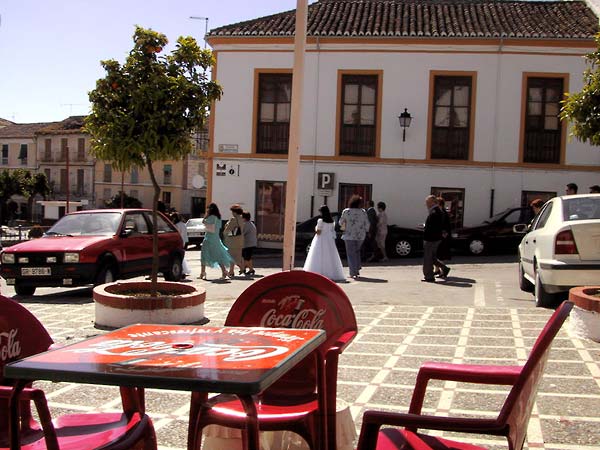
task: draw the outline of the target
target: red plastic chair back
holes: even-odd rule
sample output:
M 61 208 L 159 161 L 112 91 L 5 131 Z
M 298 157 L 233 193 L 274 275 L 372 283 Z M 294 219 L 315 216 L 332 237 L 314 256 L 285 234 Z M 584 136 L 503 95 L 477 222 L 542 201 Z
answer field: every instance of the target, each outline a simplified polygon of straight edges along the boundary
M 315 357 L 323 361 L 328 350 L 346 333 L 356 333 L 357 327 L 356 320 L 352 306 L 344 291 L 336 284 L 327 278 L 315 273 L 297 270 L 270 275 L 259 280 L 253 284 L 240 295 L 232 307 L 225 322 L 226 327 L 235 325 L 289 328 L 316 328 L 326 330 L 326 339 L 313 354 L 313 358 L 307 358 L 266 391 L 264 397 L 273 400 L 279 398 L 286 402 L 313 395 L 318 381 L 316 370 Z
M 553 314 L 538 337 L 534 345 L 517 381 L 512 388 L 502 408 L 498 417 L 499 422 L 507 424 L 509 431 L 507 437 L 511 448 L 518 449 L 522 448 L 526 436 L 527 428 L 539 384 L 542 378 L 553 340 L 568 316 L 573 306 L 572 302 L 563 302 Z
M 6 364 L 47 350 L 54 343 L 46 330 L 33 314 L 17 302 L 0 295 L 0 385 L 12 386 L 11 380 L 4 378 L 3 371 Z M 0 436 L 8 436 L 8 400 L 0 397 Z M 22 423 L 28 424 L 31 414 L 28 402 L 24 402 L 21 408 Z

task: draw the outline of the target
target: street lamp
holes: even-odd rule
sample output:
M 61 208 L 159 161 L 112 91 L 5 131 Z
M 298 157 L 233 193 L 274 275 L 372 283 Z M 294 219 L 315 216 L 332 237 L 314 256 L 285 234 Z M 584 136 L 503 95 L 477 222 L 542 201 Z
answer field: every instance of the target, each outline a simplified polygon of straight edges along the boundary
M 205 25 L 204 44 L 204 48 L 208 47 L 207 46 L 207 43 L 206 38 L 208 31 L 208 23 L 209 19 L 208 17 L 200 16 L 190 16 L 189 19 L 203 20 L 205 21 Z
M 405 139 L 406 128 L 410 127 L 411 122 L 412 118 L 411 114 L 407 111 L 407 108 L 405 108 L 403 113 L 401 113 L 398 117 L 400 126 L 402 127 L 403 131 L 403 141 L 404 143 Z

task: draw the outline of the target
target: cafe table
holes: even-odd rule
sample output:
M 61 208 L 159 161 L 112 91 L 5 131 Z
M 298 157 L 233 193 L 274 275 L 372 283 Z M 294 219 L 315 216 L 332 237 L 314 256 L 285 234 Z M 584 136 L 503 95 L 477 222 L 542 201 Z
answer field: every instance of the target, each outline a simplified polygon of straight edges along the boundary
M 209 393 L 235 394 L 244 405 L 248 415 L 248 450 L 259 450 L 259 434 L 256 408 L 252 396 L 266 389 L 322 343 L 326 338 L 324 330 L 304 329 L 242 327 L 214 327 L 178 325 L 136 324 L 5 365 L 4 377 L 20 380 L 14 389 L 19 390 L 32 380 L 42 380 L 198 392 L 207 397 Z M 188 449 L 192 449 L 195 441 L 195 419 L 191 411 L 188 429 Z M 18 401 L 11 401 L 11 417 L 16 417 Z M 19 426 L 15 420 L 11 427 Z

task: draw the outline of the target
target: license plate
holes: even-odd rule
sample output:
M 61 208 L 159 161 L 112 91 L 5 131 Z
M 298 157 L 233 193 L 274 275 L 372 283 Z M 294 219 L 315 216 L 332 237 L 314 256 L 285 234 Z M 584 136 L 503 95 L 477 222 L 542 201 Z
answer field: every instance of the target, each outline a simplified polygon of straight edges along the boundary
M 51 275 L 51 268 L 47 267 L 33 267 L 29 268 L 21 268 L 21 275 L 26 276 L 47 276 Z

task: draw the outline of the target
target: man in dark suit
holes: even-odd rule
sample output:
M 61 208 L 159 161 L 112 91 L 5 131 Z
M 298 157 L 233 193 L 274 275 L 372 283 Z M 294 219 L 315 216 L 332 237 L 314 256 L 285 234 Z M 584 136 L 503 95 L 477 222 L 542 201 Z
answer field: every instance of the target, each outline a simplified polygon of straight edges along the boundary
M 445 278 L 450 270 L 443 262 L 437 259 L 437 250 L 443 236 L 444 224 L 444 218 L 442 210 L 439 207 L 437 199 L 435 195 L 429 195 L 425 201 L 426 206 L 428 210 L 428 216 L 425 223 L 424 234 L 424 248 L 423 273 L 424 277 L 422 281 L 427 282 L 435 282 L 434 271 L 434 264 L 440 268 L 442 272 L 442 277 Z
M 369 221 L 369 228 L 364 244 L 364 254 L 368 262 L 374 261 L 376 257 L 376 240 L 375 242 L 377 227 L 377 213 L 373 199 L 368 201 L 367 217 Z

